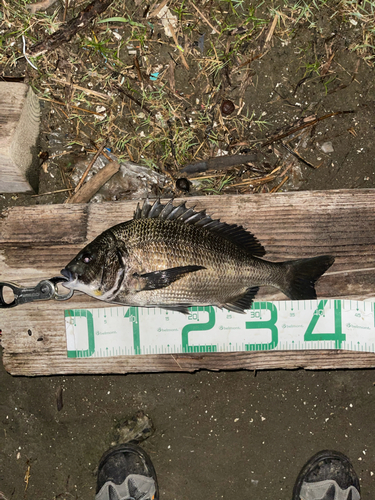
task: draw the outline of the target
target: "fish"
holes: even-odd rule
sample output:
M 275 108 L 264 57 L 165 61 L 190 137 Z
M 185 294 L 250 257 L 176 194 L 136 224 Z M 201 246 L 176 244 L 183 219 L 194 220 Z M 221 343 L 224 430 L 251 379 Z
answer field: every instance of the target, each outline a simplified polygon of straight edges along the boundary
M 206 210 L 197 211 L 187 207 L 185 202 L 175 205 L 173 199 L 164 205 L 159 199 L 152 203 L 147 198 L 142 206 L 138 203 L 133 219 L 116 225 L 106 230 L 80 251 L 77 255 L 60 273 L 68 280 L 62 284 L 72 290 L 78 290 L 90 296 L 108 303 L 142 307 L 159 307 L 188 314 L 190 306 L 215 306 L 239 313 L 243 313 L 250 308 L 260 286 L 271 285 L 280 290 L 291 300 L 316 299 L 315 283 L 335 261 L 333 256 L 325 255 L 282 262 L 272 262 L 264 259 L 265 249 L 253 234 L 238 225 L 225 223 L 206 214 Z

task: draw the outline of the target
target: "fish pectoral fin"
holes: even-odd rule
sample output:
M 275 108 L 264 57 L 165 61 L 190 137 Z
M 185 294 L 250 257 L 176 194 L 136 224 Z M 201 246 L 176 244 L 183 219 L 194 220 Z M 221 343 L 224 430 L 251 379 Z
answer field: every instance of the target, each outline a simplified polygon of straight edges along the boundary
M 154 290 L 166 287 L 185 276 L 185 275 L 202 269 L 206 269 L 204 266 L 190 265 L 188 266 L 184 266 L 166 269 L 164 270 L 146 273 L 142 274 L 134 273 L 133 278 L 137 280 L 136 291 Z
M 259 289 L 259 287 L 252 287 L 247 289 L 245 293 L 235 298 L 231 301 L 227 303 L 221 306 L 233 312 L 241 313 L 245 313 L 245 310 L 250 309 L 253 300 Z

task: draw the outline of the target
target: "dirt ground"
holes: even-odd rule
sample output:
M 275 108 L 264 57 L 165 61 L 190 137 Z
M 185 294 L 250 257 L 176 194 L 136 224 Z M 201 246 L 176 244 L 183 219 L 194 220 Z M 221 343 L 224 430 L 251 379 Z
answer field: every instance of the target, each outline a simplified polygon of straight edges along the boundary
M 0 210 L 16 205 L 64 202 L 82 174 L 82 165 L 86 166 L 103 140 L 119 160 L 131 160 L 167 176 L 166 184 L 153 189 L 153 195 L 226 194 L 295 190 L 374 188 L 375 174 L 374 108 L 375 98 L 372 39 L 375 4 L 371 2 L 271 2 L 225 1 L 197 2 L 193 5 L 182 2 L 167 3 L 172 14 L 176 15 L 175 38 L 167 35 L 160 19 L 146 16 L 156 8 L 156 3 L 115 1 L 100 18 L 123 17 L 127 22 L 91 24 L 61 47 L 32 60 L 39 70 L 34 69 L 23 59 L 21 33 L 26 33 L 29 47 L 60 26 L 65 10 L 60 2 L 34 14 L 28 13 L 26 0 L 2 3 L 0 73 L 2 80 L 20 79 L 32 85 L 43 105 L 40 150 L 50 153 L 46 162 L 41 159 L 33 175 L 39 179 L 37 195 L 10 193 L 0 195 Z M 302 465 L 314 452 L 331 447 L 350 456 L 360 479 L 364 499 L 374 494 L 375 440 L 372 424 L 375 410 L 375 377 L 372 370 L 330 371 L 201 372 L 193 374 L 144 374 L 120 376 L 64 376 L 29 378 L 13 377 L 0 369 L 0 498 L 19 500 L 89 499 L 94 497 L 96 467 L 101 455 L 115 439 L 115 427 L 141 409 L 152 419 L 156 432 L 144 442 L 158 473 L 161 499 L 172 500 L 223 498 L 283 500 L 291 497 L 294 481 Z M 184 165 L 224 153 L 237 154 L 256 150 L 259 160 L 222 171 L 190 175 L 191 193 L 184 193 L 175 186 Z M 132 191 L 103 189 L 99 201 L 132 198 Z M 73 18 L 87 3 L 73 1 L 67 11 L 67 19 Z M 221 112 L 223 100 L 233 101 L 236 110 L 228 116 Z M 57 411 L 56 393 L 63 390 L 63 410 Z
M 350 456 L 361 480 L 363 498 L 370 498 L 374 490 L 375 456 L 375 440 L 372 426 L 375 403 L 374 372 L 369 370 L 325 372 L 281 371 L 252 373 L 244 371 L 219 373 L 201 372 L 194 374 L 145 374 L 121 376 L 65 376 L 38 378 L 13 378 L 2 370 L 0 374 L 0 415 L 2 426 L 0 441 L 1 450 L 0 487 L 7 499 L 92 499 L 95 486 L 95 470 L 101 455 L 112 443 L 114 426 L 122 419 L 128 418 L 141 409 L 151 417 L 156 429 L 154 435 L 144 442 L 143 446 L 150 455 L 158 473 L 161 498 L 168 500 L 223 498 L 289 500 L 299 469 L 312 454 L 325 448 L 336 449 Z M 56 406 L 56 389 L 63 386 L 63 409 L 58 413 Z M 30 476 L 26 492 L 24 478 L 29 469 Z

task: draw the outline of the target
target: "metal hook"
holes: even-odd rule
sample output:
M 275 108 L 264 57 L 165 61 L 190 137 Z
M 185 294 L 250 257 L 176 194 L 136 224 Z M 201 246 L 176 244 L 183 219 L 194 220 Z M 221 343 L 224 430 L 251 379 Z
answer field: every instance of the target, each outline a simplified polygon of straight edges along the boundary
M 74 290 L 70 290 L 67 294 L 59 294 L 57 285 L 68 280 L 62 276 L 49 279 L 40 281 L 35 287 L 27 287 L 23 288 L 11 282 L 0 282 L 0 308 L 11 308 L 21 304 L 37 301 L 54 299 L 55 300 L 68 300 L 73 296 Z M 9 288 L 13 293 L 14 298 L 12 302 L 6 302 L 4 298 L 4 289 Z

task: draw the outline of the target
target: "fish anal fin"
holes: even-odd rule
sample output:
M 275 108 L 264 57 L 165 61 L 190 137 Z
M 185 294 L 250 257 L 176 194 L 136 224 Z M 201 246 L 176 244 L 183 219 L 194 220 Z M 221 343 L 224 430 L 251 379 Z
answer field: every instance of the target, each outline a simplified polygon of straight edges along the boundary
M 245 313 L 246 310 L 251 308 L 251 305 L 260 287 L 252 287 L 247 289 L 245 293 L 233 299 L 232 301 L 225 304 L 224 303 L 222 307 L 234 312 L 239 313 Z
M 188 308 L 189 306 L 182 305 L 168 306 L 164 305 L 160 305 L 159 307 L 168 311 L 173 311 L 185 314 L 186 315 L 190 313 L 189 309 Z
M 140 274 L 134 273 L 133 277 L 136 282 L 134 288 L 138 291 L 153 290 L 157 289 L 164 288 L 188 274 L 206 268 L 202 266 L 192 265 L 187 266 L 183 266 L 157 271 Z

